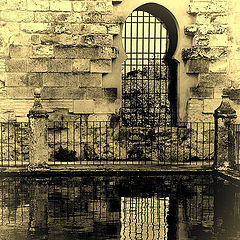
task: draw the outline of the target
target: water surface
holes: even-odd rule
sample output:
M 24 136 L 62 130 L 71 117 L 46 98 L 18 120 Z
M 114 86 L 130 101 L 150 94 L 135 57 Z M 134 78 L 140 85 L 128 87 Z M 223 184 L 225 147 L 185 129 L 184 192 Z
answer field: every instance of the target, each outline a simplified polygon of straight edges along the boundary
M 240 189 L 224 180 L 210 175 L 193 175 L 187 176 L 129 177 L 124 176 L 114 177 L 107 176 L 71 177 L 33 178 L 26 177 L 0 178 L 0 240 L 54 239 L 59 240 L 72 240 L 76 239 L 97 240 L 134 239 L 141 240 L 148 239 L 155 240 L 167 239 L 171 240 L 178 239 L 208 239 L 240 239 Z

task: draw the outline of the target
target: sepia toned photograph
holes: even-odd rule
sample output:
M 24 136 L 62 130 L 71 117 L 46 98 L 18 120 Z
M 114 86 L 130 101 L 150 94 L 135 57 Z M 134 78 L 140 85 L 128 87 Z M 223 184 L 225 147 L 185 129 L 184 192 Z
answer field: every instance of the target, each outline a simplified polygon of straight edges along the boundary
M 240 0 L 38 0 L 0 0 L 0 240 L 235 240 L 240 239 L 240 24 Z

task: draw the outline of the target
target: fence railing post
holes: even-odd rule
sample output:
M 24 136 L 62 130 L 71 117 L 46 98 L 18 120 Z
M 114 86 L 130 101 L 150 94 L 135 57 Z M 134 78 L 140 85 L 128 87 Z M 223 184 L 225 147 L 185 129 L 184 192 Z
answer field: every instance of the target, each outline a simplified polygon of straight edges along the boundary
M 223 94 L 221 103 L 219 107 L 214 111 L 215 126 L 215 130 L 214 153 L 214 167 L 217 168 L 223 166 L 228 167 L 228 166 L 232 167 L 235 163 L 235 142 L 232 129 L 232 124 L 234 124 L 237 118 L 236 111 L 232 108 L 230 104 L 228 95 L 224 95 Z
M 48 115 L 46 110 L 44 110 L 41 104 L 41 93 L 40 89 L 35 89 L 34 92 L 34 104 L 32 108 L 30 110 L 28 116 L 31 130 L 30 143 L 30 160 L 28 169 L 31 170 L 43 170 L 47 168 L 48 168 L 48 159 L 49 159 L 47 139 L 47 123 Z

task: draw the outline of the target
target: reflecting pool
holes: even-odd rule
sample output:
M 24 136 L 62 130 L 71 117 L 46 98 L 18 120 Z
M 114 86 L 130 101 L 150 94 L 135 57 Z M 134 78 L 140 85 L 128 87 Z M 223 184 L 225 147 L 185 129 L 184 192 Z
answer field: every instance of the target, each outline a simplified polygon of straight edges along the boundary
M 78 177 L 74 176 L 62 177 L 40 178 L 18 177 L 0 178 L 0 240 L 46 239 L 67 240 L 81 239 L 92 240 L 104 239 L 113 240 L 117 239 L 124 240 L 163 240 L 167 239 L 171 240 L 178 239 L 182 240 L 189 239 L 199 240 L 220 239 L 224 240 L 231 239 L 240 239 L 240 189 L 223 179 L 210 175 L 166 175 L 154 177 L 134 176 L 86 176 Z

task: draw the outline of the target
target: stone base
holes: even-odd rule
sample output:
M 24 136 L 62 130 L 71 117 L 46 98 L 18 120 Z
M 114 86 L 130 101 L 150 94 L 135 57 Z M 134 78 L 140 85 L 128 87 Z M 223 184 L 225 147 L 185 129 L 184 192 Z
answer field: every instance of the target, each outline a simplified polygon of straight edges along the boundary
M 45 162 L 38 164 L 29 164 L 27 168 L 27 170 L 31 172 L 34 171 L 49 171 L 50 169 L 49 165 Z

